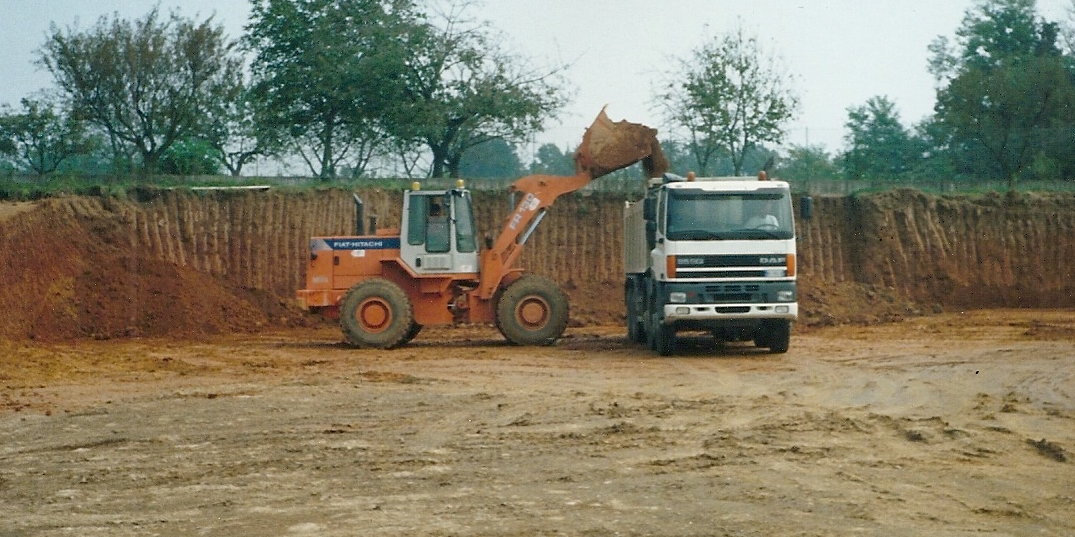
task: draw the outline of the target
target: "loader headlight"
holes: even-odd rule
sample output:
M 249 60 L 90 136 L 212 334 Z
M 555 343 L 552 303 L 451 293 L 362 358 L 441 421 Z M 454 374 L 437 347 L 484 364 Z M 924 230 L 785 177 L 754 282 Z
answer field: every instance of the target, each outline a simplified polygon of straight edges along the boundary
M 776 292 L 776 300 L 779 302 L 791 302 L 795 300 L 794 291 L 792 290 L 781 290 Z
M 671 292 L 669 295 L 669 303 L 686 303 L 687 299 L 687 294 L 684 292 Z

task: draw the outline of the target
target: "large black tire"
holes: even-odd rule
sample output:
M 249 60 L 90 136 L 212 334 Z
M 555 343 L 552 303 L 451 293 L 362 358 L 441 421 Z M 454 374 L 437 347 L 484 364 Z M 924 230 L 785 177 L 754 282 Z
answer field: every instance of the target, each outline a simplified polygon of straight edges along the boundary
M 401 344 L 405 344 L 409 342 L 415 338 L 421 331 L 424 326 L 412 321 L 412 324 L 410 329 L 405 336 Z
M 638 294 L 634 286 L 628 283 L 625 289 L 626 317 L 627 335 L 629 341 L 633 343 L 642 343 L 646 341 L 644 321 L 639 320 L 639 299 Z
M 408 341 L 408 335 L 412 337 L 418 333 L 412 332 L 414 324 L 412 304 L 403 290 L 393 282 L 382 278 L 371 278 L 355 284 L 345 296 L 340 309 L 340 322 L 346 341 L 355 346 L 387 349 L 395 347 Z
M 568 320 L 568 301 L 566 296 L 556 283 L 544 277 L 533 275 L 527 275 L 512 283 L 501 293 L 496 305 L 496 326 L 509 342 L 519 345 L 548 345 L 554 343 L 562 334 L 566 328 Z
M 787 320 L 775 320 L 765 323 L 764 331 L 767 335 L 763 345 L 759 344 L 759 346 L 765 346 L 769 348 L 770 352 L 776 354 L 785 353 L 789 350 L 790 342 L 791 323 Z
M 675 353 L 676 345 L 676 332 L 673 326 L 663 323 L 656 312 L 652 312 L 648 317 L 650 321 L 647 326 L 645 333 L 646 340 L 650 349 L 656 352 L 661 356 L 669 356 Z
M 674 328 L 670 325 L 662 323 L 655 323 L 654 350 L 661 356 L 669 356 L 675 353 L 676 347 L 676 333 Z

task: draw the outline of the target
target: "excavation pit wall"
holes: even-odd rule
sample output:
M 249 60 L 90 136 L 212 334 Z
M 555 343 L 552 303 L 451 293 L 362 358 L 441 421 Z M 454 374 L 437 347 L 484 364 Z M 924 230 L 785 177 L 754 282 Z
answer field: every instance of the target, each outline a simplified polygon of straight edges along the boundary
M 355 229 L 355 206 L 351 190 L 191 191 L 140 189 L 126 197 L 64 197 L 27 204 L 0 203 L 1 339 L 55 341 L 75 338 L 186 337 L 319 322 L 296 309 L 292 297 L 304 284 L 309 236 L 348 235 Z M 813 219 L 798 223 L 802 326 L 893 320 L 930 311 L 1006 307 L 1075 307 L 1075 194 L 1030 194 L 939 197 L 907 189 L 848 197 L 815 197 Z M 573 324 L 622 323 L 622 211 L 627 195 L 573 194 L 556 202 L 521 256 L 521 266 L 559 281 L 571 297 Z M 360 189 L 367 216 L 376 215 L 379 227 L 398 227 L 402 192 L 379 189 Z M 475 191 L 478 230 L 497 234 L 510 208 L 507 194 Z

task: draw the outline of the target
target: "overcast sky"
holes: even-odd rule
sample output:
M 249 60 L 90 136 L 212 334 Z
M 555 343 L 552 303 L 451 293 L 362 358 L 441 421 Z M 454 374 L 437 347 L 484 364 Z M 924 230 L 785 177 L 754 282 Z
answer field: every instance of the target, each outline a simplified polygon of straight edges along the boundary
M 504 33 L 506 48 L 528 58 L 536 66 L 570 63 L 567 77 L 573 85 L 574 97 L 558 121 L 534 140 L 534 146 L 550 141 L 562 147 L 574 147 L 593 118 L 606 103 L 610 117 L 663 127 L 653 103 L 654 87 L 667 71 L 668 58 L 686 56 L 709 36 L 726 33 L 740 25 L 758 38 L 763 49 L 777 57 L 795 77 L 793 88 L 801 98 L 801 112 L 791 126 L 787 144 L 824 146 L 831 154 L 842 148 L 848 107 L 862 105 L 872 96 L 885 95 L 895 102 L 905 125 L 916 123 L 931 113 L 934 100 L 934 81 L 927 71 L 928 44 L 940 35 L 952 37 L 974 0 L 487 0 L 473 13 Z M 141 18 L 154 4 L 136 0 L 0 0 L 0 103 L 16 105 L 21 98 L 52 84 L 51 76 L 33 63 L 51 25 L 92 28 L 100 16 L 116 13 L 125 18 Z M 201 19 L 214 14 L 232 38 L 239 38 L 249 13 L 249 2 L 242 0 L 159 0 L 164 12 L 177 7 L 184 16 Z M 1048 19 L 1068 21 L 1072 0 L 1038 0 L 1038 13 Z

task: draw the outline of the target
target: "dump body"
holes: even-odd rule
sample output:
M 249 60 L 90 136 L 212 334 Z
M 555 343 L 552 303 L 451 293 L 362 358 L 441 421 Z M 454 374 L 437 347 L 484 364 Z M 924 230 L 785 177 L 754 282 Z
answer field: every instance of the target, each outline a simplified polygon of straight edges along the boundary
M 720 341 L 750 340 L 777 353 L 787 351 L 790 325 L 798 316 L 794 222 L 790 191 L 786 182 L 746 178 L 682 180 L 673 176 L 652 182 L 645 200 L 627 204 L 624 213 L 625 300 L 629 338 L 646 343 L 662 354 L 674 352 L 677 331 L 707 331 Z

